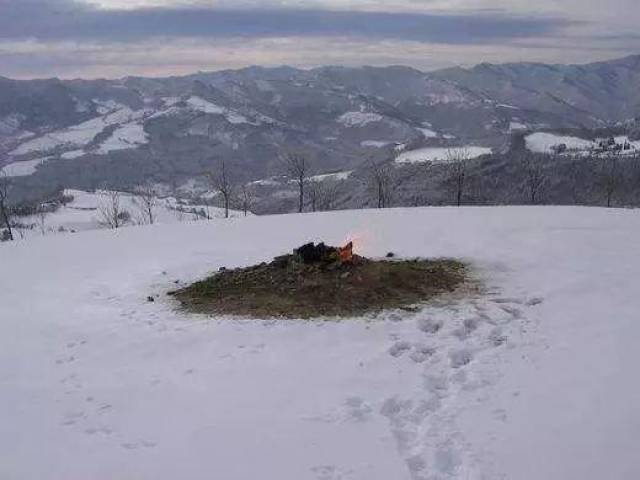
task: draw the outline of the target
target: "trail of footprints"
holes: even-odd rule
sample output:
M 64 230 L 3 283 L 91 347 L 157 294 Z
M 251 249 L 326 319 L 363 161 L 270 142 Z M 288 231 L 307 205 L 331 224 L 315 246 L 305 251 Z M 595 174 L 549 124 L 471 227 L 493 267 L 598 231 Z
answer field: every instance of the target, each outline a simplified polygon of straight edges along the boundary
M 543 303 L 541 298 L 507 298 L 498 297 L 488 300 L 478 299 L 468 304 L 449 307 L 428 309 L 416 317 L 417 336 L 411 340 L 396 339 L 387 352 L 391 357 L 422 365 L 421 380 L 424 398 L 389 398 L 381 405 L 380 414 L 387 418 L 399 452 L 402 457 L 413 480 L 445 480 L 455 478 L 467 478 L 472 467 L 472 459 L 465 457 L 466 448 L 461 434 L 456 430 L 455 419 L 461 408 L 454 398 L 463 393 L 476 391 L 492 383 L 490 369 L 474 368 L 474 361 L 481 356 L 490 355 L 500 348 L 508 348 L 513 341 L 511 337 L 519 337 L 530 322 L 525 313 L 526 309 Z M 495 410 L 496 418 L 506 422 L 506 411 Z
M 131 441 L 123 436 L 109 425 L 110 414 L 114 408 L 112 404 L 102 401 L 92 395 L 87 395 L 80 375 L 73 371 L 63 375 L 60 381 L 65 396 L 71 397 L 71 401 L 63 401 L 63 403 L 74 404 L 73 408 L 66 410 L 61 419 L 61 426 L 72 428 L 88 436 L 95 438 L 105 438 L 118 443 L 122 449 L 131 450 L 141 448 L 152 448 L 156 446 L 155 442 L 144 440 Z M 74 363 L 82 357 L 82 347 L 88 344 L 86 339 L 66 343 L 64 354 L 54 361 L 59 368 L 73 369 Z

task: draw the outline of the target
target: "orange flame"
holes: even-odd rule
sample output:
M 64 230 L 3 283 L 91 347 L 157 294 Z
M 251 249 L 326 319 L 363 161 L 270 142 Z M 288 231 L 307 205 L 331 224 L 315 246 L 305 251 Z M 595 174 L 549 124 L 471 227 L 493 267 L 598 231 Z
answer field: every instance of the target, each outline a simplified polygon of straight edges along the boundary
M 341 263 L 351 263 L 353 260 L 353 242 L 349 242 L 346 246 L 338 248 L 339 255 Z

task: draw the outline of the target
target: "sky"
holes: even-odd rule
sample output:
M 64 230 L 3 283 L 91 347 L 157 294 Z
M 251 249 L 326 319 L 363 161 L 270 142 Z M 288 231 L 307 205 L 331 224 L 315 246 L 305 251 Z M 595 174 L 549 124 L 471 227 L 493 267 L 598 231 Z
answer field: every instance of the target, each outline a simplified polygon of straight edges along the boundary
M 326 65 L 406 65 L 427 71 L 452 66 L 470 66 L 483 62 L 497 63 L 523 61 L 554 63 L 586 63 L 640 53 L 640 37 L 636 25 L 640 23 L 638 0 L 264 0 L 0 0 L 0 76 L 15 78 L 115 78 L 129 75 L 164 76 L 258 65 L 269 66 L 288 65 L 304 68 Z

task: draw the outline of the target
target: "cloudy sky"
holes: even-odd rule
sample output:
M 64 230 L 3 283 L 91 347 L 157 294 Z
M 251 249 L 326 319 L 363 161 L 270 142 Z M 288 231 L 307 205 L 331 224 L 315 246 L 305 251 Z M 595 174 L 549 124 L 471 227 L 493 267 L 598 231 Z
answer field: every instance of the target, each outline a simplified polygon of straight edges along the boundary
M 291 65 L 305 68 L 321 65 L 378 65 L 401 64 L 427 70 L 456 65 L 471 65 L 482 62 L 531 61 L 567 63 L 581 63 L 640 53 L 640 35 L 637 31 L 640 15 L 636 0 L 173 0 L 0 0 L 0 76 L 19 78 L 50 77 L 74 78 L 119 77 L 127 75 L 160 76 L 256 65 Z

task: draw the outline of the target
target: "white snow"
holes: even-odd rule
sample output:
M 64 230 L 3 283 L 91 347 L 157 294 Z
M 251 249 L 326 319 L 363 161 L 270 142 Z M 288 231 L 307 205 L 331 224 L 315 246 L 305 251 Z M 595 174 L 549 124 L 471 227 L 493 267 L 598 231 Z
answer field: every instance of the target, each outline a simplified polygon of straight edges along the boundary
M 430 147 L 407 151 L 400 154 L 395 160 L 397 164 L 436 162 L 448 162 L 452 156 L 463 155 L 467 158 L 476 158 L 483 155 L 492 153 L 492 149 L 484 147 L 472 146 L 466 146 L 462 147 Z
M 116 129 L 108 139 L 101 143 L 96 153 L 102 154 L 106 154 L 113 151 L 136 148 L 147 143 L 148 143 L 148 137 L 142 124 L 135 122 L 122 125 Z
M 207 114 L 224 116 L 228 122 L 235 125 L 240 124 L 249 124 L 258 125 L 261 123 L 276 123 L 275 120 L 267 116 L 256 113 L 256 121 L 251 121 L 237 111 L 224 107 L 208 101 L 198 96 L 190 96 L 185 102 L 190 110 L 202 112 Z M 180 99 L 171 98 L 167 98 L 164 103 L 170 108 L 155 113 L 149 117 L 151 119 L 178 114 L 185 110 L 176 105 Z
M 22 155 L 35 152 L 45 152 L 61 146 L 67 146 L 71 148 L 78 147 L 83 147 L 90 143 L 96 135 L 103 131 L 106 127 L 141 120 L 146 112 L 145 110 L 133 111 L 127 107 L 113 111 L 103 116 L 95 118 L 69 128 L 49 133 L 23 143 L 10 153 L 10 155 Z
M 278 180 L 278 179 L 271 177 L 273 178 L 261 179 L 250 182 L 250 185 L 263 186 L 280 186 L 284 183 L 283 182 Z
M 100 208 L 109 204 L 109 198 L 106 191 L 89 192 L 69 189 L 64 192 L 67 196 L 73 197 L 73 201 L 45 217 L 44 226 L 46 234 L 78 232 L 101 229 L 105 228 L 100 212 Z M 215 207 L 208 207 L 204 205 L 190 205 L 180 201 L 172 196 L 157 198 L 153 208 L 154 222 L 160 224 L 169 224 L 200 220 L 205 219 L 199 214 L 208 211 L 210 218 L 224 218 L 224 209 Z M 135 226 L 146 222 L 139 199 L 133 194 L 121 192 L 120 197 L 119 207 L 130 214 L 132 220 L 123 227 Z M 37 216 L 20 217 L 20 223 L 32 227 L 28 229 L 20 229 L 19 233 L 26 238 L 43 235 L 40 220 Z M 230 217 L 242 216 L 241 212 L 230 210 Z
M 73 150 L 75 151 L 66 152 L 60 156 L 63 159 L 73 159 L 78 158 L 84 155 L 86 153 L 82 150 Z
M 640 297 L 638 291 L 640 216 L 636 210 L 516 207 L 403 209 L 267 217 L 135 228 L 39 238 L 0 246 L 0 263 L 7 274 L 0 278 L 0 478 L 23 480 L 110 479 L 175 479 L 384 480 L 451 479 L 587 480 L 640 478 L 637 443 L 640 433 L 640 387 L 637 380 Z M 333 322 L 236 320 L 185 315 L 165 293 L 222 267 L 248 265 L 267 260 L 309 240 L 321 240 L 336 244 L 354 238 L 358 253 L 383 257 L 390 250 L 403 257 L 462 257 L 473 263 L 487 290 L 474 298 L 449 298 L 415 312 L 392 312 L 364 320 Z M 158 295 L 155 303 L 146 302 L 147 295 Z
M 186 103 L 194 109 L 201 111 L 208 114 L 217 114 L 222 115 L 226 113 L 226 109 L 206 100 L 196 96 L 192 96 L 187 99 Z
M 37 167 L 49 160 L 52 157 L 45 157 L 32 160 L 11 163 L 3 167 L 0 171 L 7 176 L 10 177 L 29 176 L 36 172 Z
M 378 148 L 383 148 L 393 143 L 393 142 L 389 141 L 367 140 L 363 141 L 359 144 L 363 147 Z
M 514 131 L 525 130 L 529 129 L 527 125 L 521 122 L 517 121 L 511 121 L 509 127 L 509 131 Z
M 376 113 L 372 113 L 362 112 L 352 111 L 354 112 L 348 112 L 342 115 L 338 118 L 338 122 L 343 124 L 348 127 L 362 127 L 367 125 L 370 123 L 378 122 L 383 119 L 382 115 Z
M 348 179 L 353 172 L 354 171 L 345 171 L 333 173 L 323 174 L 310 177 L 310 180 L 314 182 L 320 182 L 328 180 L 335 181 L 339 181 Z
M 555 148 L 562 144 L 566 145 L 568 154 L 586 154 L 590 152 L 594 152 L 594 154 L 598 154 L 599 143 L 604 140 L 605 142 L 609 139 L 602 138 L 594 140 L 588 140 L 577 137 L 569 136 L 565 136 L 542 132 L 539 132 L 529 135 L 525 139 L 526 147 L 531 151 L 539 153 L 553 153 Z M 632 141 L 625 135 L 613 137 L 617 144 L 622 145 L 629 143 L 632 150 L 624 150 L 617 152 L 620 155 L 635 155 L 640 148 L 640 141 Z
M 555 147 L 561 144 L 565 144 L 569 150 L 584 150 L 592 148 L 594 142 L 576 137 L 568 136 L 564 136 L 541 132 L 536 132 L 526 137 L 525 141 L 527 149 L 539 153 L 552 153 L 554 148 Z
M 512 105 L 506 104 L 497 104 L 496 107 L 508 109 L 515 110 L 520 110 L 520 108 Z
M 428 139 L 432 138 L 436 138 L 440 135 L 439 134 L 433 130 L 428 128 L 419 128 L 418 130 L 422 133 L 424 137 Z

